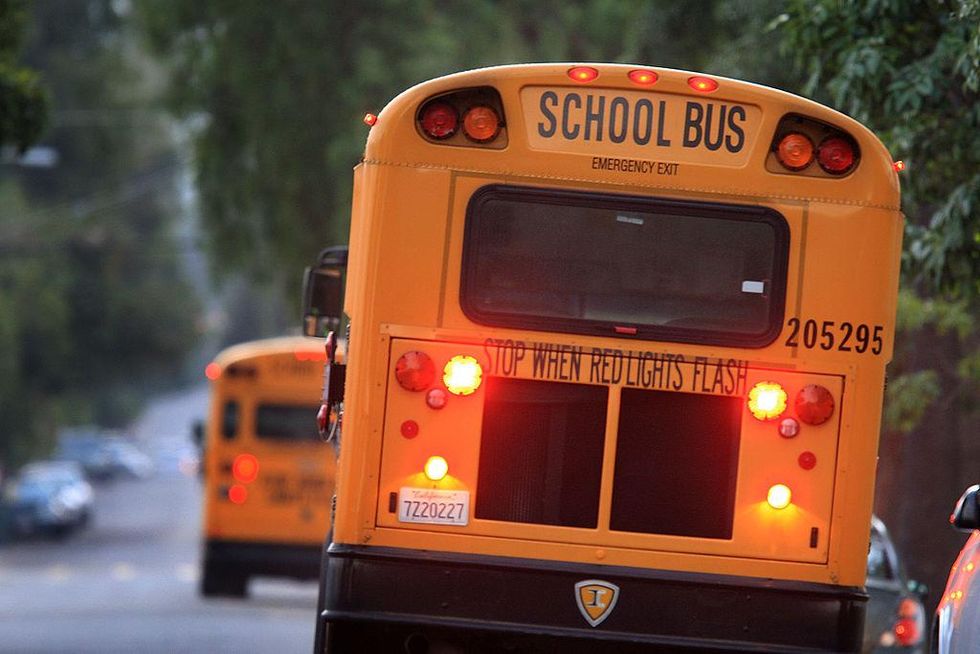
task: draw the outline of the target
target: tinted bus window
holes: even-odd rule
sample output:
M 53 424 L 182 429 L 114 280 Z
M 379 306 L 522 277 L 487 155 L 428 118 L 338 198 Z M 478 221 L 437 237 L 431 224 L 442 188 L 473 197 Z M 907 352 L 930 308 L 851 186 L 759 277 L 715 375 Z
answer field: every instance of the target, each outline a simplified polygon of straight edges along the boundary
M 256 435 L 262 439 L 308 441 L 318 439 L 315 417 L 318 407 L 313 406 L 259 405 L 256 412 Z
M 781 327 L 789 233 L 783 218 L 770 209 L 673 202 L 636 197 L 498 187 L 476 193 L 469 207 L 465 240 L 462 303 L 472 319 L 491 325 L 526 327 L 556 331 L 609 334 L 618 326 L 636 327 L 638 334 L 665 340 L 762 346 L 770 342 Z
M 239 403 L 235 401 L 227 401 L 223 407 L 221 432 L 223 437 L 229 440 L 235 438 L 239 429 L 240 413 Z

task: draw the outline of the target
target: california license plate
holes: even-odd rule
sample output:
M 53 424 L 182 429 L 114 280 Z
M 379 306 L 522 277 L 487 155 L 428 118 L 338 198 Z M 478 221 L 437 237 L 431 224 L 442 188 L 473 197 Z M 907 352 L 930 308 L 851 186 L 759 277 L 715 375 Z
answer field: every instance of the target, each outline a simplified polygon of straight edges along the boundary
M 470 491 L 425 489 L 402 487 L 399 494 L 398 518 L 400 522 L 464 526 L 468 524 Z

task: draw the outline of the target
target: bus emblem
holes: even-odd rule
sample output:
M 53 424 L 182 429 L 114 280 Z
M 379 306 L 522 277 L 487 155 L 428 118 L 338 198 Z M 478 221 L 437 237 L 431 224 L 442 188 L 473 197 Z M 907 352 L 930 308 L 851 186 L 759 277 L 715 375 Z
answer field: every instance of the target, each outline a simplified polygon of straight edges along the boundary
M 575 597 L 577 605 L 583 617 L 592 627 L 596 627 L 604 621 L 611 613 L 618 599 L 619 593 L 619 587 L 614 584 L 601 580 L 591 579 L 575 583 Z

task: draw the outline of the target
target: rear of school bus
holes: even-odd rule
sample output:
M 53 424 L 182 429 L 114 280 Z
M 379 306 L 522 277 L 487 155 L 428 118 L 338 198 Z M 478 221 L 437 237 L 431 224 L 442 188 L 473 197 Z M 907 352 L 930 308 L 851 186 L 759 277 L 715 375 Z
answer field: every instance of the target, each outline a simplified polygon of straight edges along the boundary
M 203 482 L 204 510 L 201 591 L 204 596 L 245 596 L 249 577 L 258 575 L 316 578 L 319 568 L 321 545 L 329 529 L 330 503 L 334 482 L 335 457 L 328 444 L 319 441 L 315 419 L 320 394 L 324 356 L 322 339 L 294 337 L 261 340 L 233 346 L 220 353 L 205 371 L 212 382 L 212 398 L 204 445 Z
M 882 144 L 857 122 L 805 99 L 742 82 L 677 71 L 597 64 L 516 66 L 478 70 L 429 81 L 398 96 L 376 117 L 355 182 L 346 311 L 352 320 L 335 526 L 324 567 L 318 647 L 331 652 L 859 651 L 866 596 L 863 589 L 884 371 L 891 354 L 902 223 L 896 174 Z

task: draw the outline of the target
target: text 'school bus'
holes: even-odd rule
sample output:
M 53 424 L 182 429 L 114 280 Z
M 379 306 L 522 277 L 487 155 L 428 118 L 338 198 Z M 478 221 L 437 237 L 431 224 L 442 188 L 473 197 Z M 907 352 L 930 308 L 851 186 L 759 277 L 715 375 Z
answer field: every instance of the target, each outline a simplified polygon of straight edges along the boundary
M 897 173 L 889 154 L 873 133 L 844 115 L 800 97 L 748 83 L 667 69 L 549 64 L 490 68 L 434 79 L 402 93 L 374 117 L 363 160 L 356 168 L 346 303 L 351 323 L 333 540 L 325 558 L 317 647 L 331 651 L 681 651 L 687 648 L 780 652 L 858 652 L 865 611 L 864 581 L 885 365 L 891 356 L 902 228 Z
M 335 457 L 329 446 L 319 440 L 315 419 L 321 389 L 324 352 L 322 339 L 291 337 L 257 341 L 233 346 L 220 353 L 205 371 L 212 382 L 212 398 L 204 445 L 204 544 L 200 590 L 205 596 L 218 595 L 244 596 L 250 575 L 276 575 L 300 578 L 317 578 L 323 540 L 328 532 L 335 471 Z

